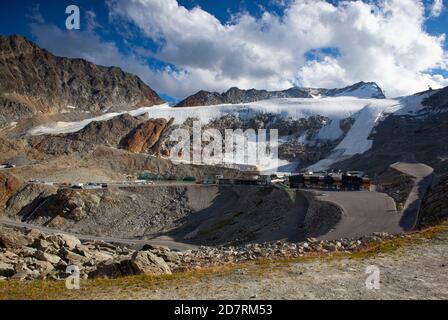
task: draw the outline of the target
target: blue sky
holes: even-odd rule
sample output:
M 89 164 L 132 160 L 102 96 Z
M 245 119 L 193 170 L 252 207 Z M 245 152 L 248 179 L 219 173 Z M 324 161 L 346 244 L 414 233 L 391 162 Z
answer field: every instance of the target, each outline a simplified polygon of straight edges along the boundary
M 439 37 L 448 30 L 448 11 L 445 7 L 434 15 L 434 1 L 403 0 L 409 2 L 408 6 L 401 8 L 398 0 L 389 0 L 390 9 L 382 8 L 381 14 L 370 14 L 366 3 L 345 5 L 342 1 L 330 1 L 326 4 L 303 0 L 228 0 L 224 1 L 194 0 L 138 0 L 131 1 L 121 0 L 44 1 L 17 0 L 2 3 L 0 34 L 22 34 L 58 55 L 83 58 L 102 65 L 118 65 L 127 71 L 135 73 L 167 99 L 180 99 L 200 89 L 222 91 L 233 85 L 245 88 L 283 89 L 294 85 L 329 87 L 343 86 L 356 81 L 376 81 L 395 96 L 430 86 L 448 86 L 447 60 L 448 42 Z M 81 13 L 81 30 L 69 31 L 65 29 L 65 8 L 71 4 L 79 5 Z M 399 77 L 407 77 L 397 85 Z M 367 60 L 372 70 L 365 67 Z

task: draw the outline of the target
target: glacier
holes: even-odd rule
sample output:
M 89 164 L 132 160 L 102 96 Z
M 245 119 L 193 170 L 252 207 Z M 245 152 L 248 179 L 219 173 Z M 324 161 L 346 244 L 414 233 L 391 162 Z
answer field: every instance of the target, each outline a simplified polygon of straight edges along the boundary
M 334 141 L 342 137 L 343 133 L 339 126 L 339 121 L 351 117 L 355 122 L 340 143 L 326 159 L 321 160 L 308 168 L 315 171 L 326 169 L 334 163 L 345 159 L 357 154 L 364 153 L 372 147 L 372 141 L 369 137 L 376 124 L 387 114 L 396 113 L 410 105 L 415 109 L 418 101 L 411 103 L 405 99 L 380 99 L 343 96 L 344 97 L 311 98 L 289 98 L 273 99 L 241 104 L 229 104 L 208 106 L 176 108 L 172 107 L 167 104 L 149 107 L 145 107 L 126 112 L 107 113 L 100 116 L 74 122 L 55 122 L 33 128 L 28 133 L 32 135 L 51 135 L 69 133 L 79 131 L 93 121 L 104 121 L 125 113 L 135 116 L 147 114 L 149 118 L 162 118 L 169 119 L 174 118 L 174 124 L 180 124 L 189 118 L 196 118 L 204 125 L 215 119 L 231 114 L 237 115 L 242 119 L 249 119 L 258 114 L 269 113 L 279 115 L 286 118 L 299 119 L 318 115 L 326 117 L 330 120 L 326 126 L 321 129 L 317 135 L 317 139 L 326 139 Z M 291 171 L 294 163 L 289 164 L 282 161 L 281 166 Z

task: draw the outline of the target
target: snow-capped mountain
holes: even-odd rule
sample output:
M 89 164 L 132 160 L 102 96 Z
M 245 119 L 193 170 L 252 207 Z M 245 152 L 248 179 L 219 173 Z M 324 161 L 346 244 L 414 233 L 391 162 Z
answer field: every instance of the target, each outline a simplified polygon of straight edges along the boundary
M 366 98 L 366 96 L 375 95 L 383 92 L 373 83 L 360 83 L 343 89 L 320 91 L 321 96 L 312 98 L 272 98 L 248 103 L 208 105 L 189 107 L 172 107 L 167 104 L 139 109 L 129 112 L 103 114 L 98 117 L 75 122 L 57 122 L 35 127 L 29 133 L 33 135 L 53 134 L 65 134 L 79 131 L 94 121 L 106 121 L 125 113 L 135 116 L 146 114 L 150 119 L 161 118 L 171 121 L 171 126 L 166 132 L 181 127 L 187 128 L 195 120 L 199 121 L 204 128 L 214 128 L 222 131 L 226 128 L 257 129 L 277 129 L 279 133 L 279 145 L 280 168 L 260 168 L 286 172 L 291 172 L 306 168 L 315 171 L 327 169 L 337 163 L 368 151 L 373 145 L 372 134 L 379 123 L 390 115 L 415 117 L 427 111 L 431 105 L 439 111 L 446 103 L 443 89 L 430 91 L 410 96 L 393 99 Z M 169 134 L 162 137 L 159 143 L 164 154 L 169 154 Z M 322 98 L 322 94 L 332 96 Z
M 384 93 L 382 89 L 374 82 L 360 82 L 355 84 L 341 89 L 337 89 L 329 90 L 325 92 L 325 89 L 323 89 L 323 94 L 328 97 L 350 96 L 360 98 L 371 98 L 382 99 L 386 98 Z
M 344 88 L 338 89 L 306 88 L 295 87 L 281 91 L 271 91 L 251 89 L 249 90 L 244 90 L 234 87 L 225 92 L 221 93 L 204 91 L 200 91 L 177 104 L 176 107 L 185 107 L 202 106 L 226 104 L 232 104 L 249 103 L 264 100 L 286 98 L 310 98 L 333 97 L 347 96 L 361 98 L 367 98 L 384 99 L 385 96 L 381 88 L 375 82 L 360 82 Z
M 355 154 L 364 152 L 370 148 L 372 142 L 368 140 L 370 133 L 377 122 L 385 112 L 392 112 L 400 106 L 399 101 L 387 99 L 363 99 L 352 97 L 330 97 L 321 99 L 298 98 L 292 98 L 272 99 L 249 103 L 177 108 L 166 105 L 139 109 L 129 113 L 134 116 L 147 113 L 149 118 L 158 118 L 173 119 L 173 126 L 183 126 L 191 119 L 199 120 L 203 126 L 219 128 L 226 126 L 245 129 L 250 128 L 258 129 L 262 128 L 279 130 L 280 142 L 284 146 L 280 148 L 280 162 L 282 169 L 273 169 L 283 171 L 295 171 L 298 165 L 312 164 L 329 154 L 334 146 L 341 151 L 340 157 L 335 158 L 330 164 Z M 63 134 L 75 132 L 80 130 L 93 121 L 107 121 L 121 113 L 113 113 L 77 122 L 59 122 L 37 127 L 29 132 L 34 135 L 51 134 Z

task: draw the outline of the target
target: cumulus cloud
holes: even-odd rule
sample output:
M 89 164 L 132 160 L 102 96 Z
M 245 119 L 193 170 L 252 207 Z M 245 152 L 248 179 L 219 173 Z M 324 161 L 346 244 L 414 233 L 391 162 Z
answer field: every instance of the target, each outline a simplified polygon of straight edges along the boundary
M 32 25 L 32 32 L 35 37 L 38 44 L 58 56 L 73 58 L 81 58 L 96 64 L 108 67 L 113 66 L 117 66 L 128 72 L 132 73 L 138 76 L 155 90 L 160 93 L 174 92 L 177 88 L 173 87 L 178 83 L 185 80 L 185 76 L 183 73 L 168 67 L 157 70 L 152 69 L 140 55 L 131 53 L 125 54 L 121 53 L 114 42 L 107 42 L 103 40 L 89 28 L 84 31 L 71 32 L 53 25 L 34 23 Z
M 441 14 L 443 10 L 443 0 L 434 0 L 434 1 L 431 8 L 431 16 L 434 17 L 439 17 Z
M 322 0 L 296 0 L 280 1 L 284 11 L 283 16 L 265 11 L 259 19 L 245 12 L 234 15 L 229 22 L 223 23 L 214 16 L 198 7 L 188 9 L 178 4 L 176 0 L 107 0 L 111 22 L 123 30 L 137 30 L 145 37 L 159 45 L 157 50 L 140 47 L 131 48 L 130 53 L 122 54 L 113 42 L 103 41 L 95 32 L 97 26 L 94 14 L 89 13 L 91 21 L 87 30 L 74 33 L 41 23 L 34 24 L 33 31 L 39 43 L 59 55 L 84 58 L 98 64 L 119 66 L 138 75 L 156 90 L 178 98 L 182 98 L 199 90 L 223 91 L 232 86 L 273 90 L 289 88 L 293 85 L 319 87 L 339 87 L 359 81 L 375 81 L 384 88 L 390 97 L 412 93 L 426 89 L 428 85 L 435 88 L 448 84 L 448 79 L 441 75 L 434 74 L 433 70 L 447 70 L 447 54 L 444 50 L 445 35 L 433 36 L 425 31 L 425 8 L 420 0 L 383 0 L 377 5 L 360 1 L 340 2 L 336 5 Z M 156 71 L 150 68 L 145 59 L 148 55 L 169 65 Z M 310 60 L 309 51 L 320 51 L 319 58 Z M 339 54 L 331 55 L 325 48 L 332 48 Z
M 157 58 L 177 66 L 183 70 L 181 80 L 195 83 L 179 91 L 213 88 L 224 89 L 232 84 L 247 88 L 257 88 L 278 89 L 287 87 L 294 83 L 299 85 L 336 87 L 363 80 L 376 81 L 392 96 L 406 94 L 425 89 L 429 85 L 436 87 L 446 83 L 445 77 L 432 75 L 429 70 L 442 67 L 446 60 L 446 54 L 443 49 L 445 35 L 435 36 L 429 35 L 424 29 L 425 9 L 420 0 L 385 0 L 376 5 L 360 1 L 347 1 L 335 5 L 319 0 L 297 0 L 287 4 L 283 17 L 266 12 L 258 20 L 246 13 L 235 16 L 230 23 L 223 24 L 211 14 L 198 7 L 189 10 L 179 5 L 176 0 L 108 0 L 112 17 L 121 21 L 126 21 L 138 26 L 146 37 L 157 40 L 161 47 L 155 54 Z M 307 61 L 305 54 L 310 50 L 329 47 L 337 48 L 341 54 L 337 57 L 325 57 L 319 61 Z

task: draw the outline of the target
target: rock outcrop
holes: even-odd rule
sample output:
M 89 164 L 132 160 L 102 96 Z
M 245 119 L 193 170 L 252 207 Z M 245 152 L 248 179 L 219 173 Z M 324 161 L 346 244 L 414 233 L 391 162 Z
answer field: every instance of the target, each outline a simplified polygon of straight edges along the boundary
M 14 175 L 10 174 L 0 174 L 0 217 L 3 213 L 6 205 L 6 203 L 10 197 L 16 193 L 21 187 L 23 183 L 22 179 Z
M 150 119 L 140 125 L 134 130 L 126 137 L 124 139 L 122 143 L 122 147 L 127 150 L 133 153 L 142 153 L 147 152 L 156 145 L 160 138 L 162 134 L 168 127 L 170 123 L 163 119 Z
M 118 146 L 122 138 L 129 134 L 133 130 L 144 121 L 147 120 L 143 117 L 134 117 L 126 113 L 125 114 L 118 116 L 106 121 L 98 121 L 92 122 L 81 130 L 67 135 L 67 138 L 71 140 L 81 141 L 86 143 L 99 144 L 116 147 Z
M 428 108 L 429 108 L 434 111 L 446 111 L 448 108 L 448 87 L 439 90 L 423 101 L 422 104 Z
M 438 223 L 444 219 L 448 218 L 448 173 L 445 174 L 438 177 L 426 196 L 422 204 L 420 220 L 419 222 L 420 226 L 426 226 Z
M 113 109 L 125 110 L 141 106 L 150 106 L 163 103 L 162 99 L 149 87 L 136 76 L 124 72 L 116 67 L 102 67 L 81 59 L 72 59 L 57 57 L 23 37 L 16 36 L 0 36 L 0 125 L 40 113 L 57 113 L 68 109 L 86 111 L 93 113 Z
M 100 145 L 116 148 L 120 148 L 135 153 L 146 153 L 157 154 L 158 152 L 155 147 L 164 132 L 171 126 L 172 122 L 164 119 L 147 119 L 147 116 L 134 117 L 128 114 L 124 114 L 105 121 L 96 121 L 89 124 L 84 128 L 77 132 L 66 134 L 30 137 L 30 143 L 34 149 L 42 153 L 53 155 L 61 155 L 77 153 L 81 154 L 90 152 Z

